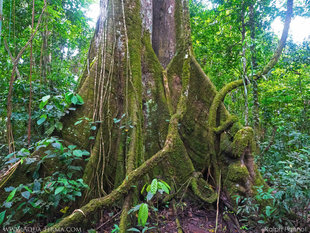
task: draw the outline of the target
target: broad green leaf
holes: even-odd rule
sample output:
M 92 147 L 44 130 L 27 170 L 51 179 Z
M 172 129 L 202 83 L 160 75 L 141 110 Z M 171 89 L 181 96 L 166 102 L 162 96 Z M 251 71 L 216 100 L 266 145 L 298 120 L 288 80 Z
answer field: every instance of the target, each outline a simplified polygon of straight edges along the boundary
M 42 97 L 42 101 L 45 102 L 49 100 L 51 96 L 49 95 L 45 95 L 47 96 Z
M 77 146 L 75 145 L 69 145 L 68 147 L 70 150 L 74 150 Z
M 169 194 L 169 190 L 166 186 L 166 185 L 161 182 L 158 182 L 158 184 L 159 188 L 163 190 L 165 193 Z
M 140 225 L 145 226 L 146 223 L 148 218 L 148 205 L 144 203 L 142 204 L 141 205 L 139 209 L 138 217 L 138 221 Z
M 11 186 L 9 187 L 4 188 L 5 192 L 10 192 L 15 189 L 14 188 L 14 187 Z
M 24 184 L 23 188 L 30 192 L 31 194 L 32 192 L 32 190 L 26 186 Z
M 80 120 L 76 122 L 75 121 L 74 125 L 77 125 L 83 122 L 83 120 Z
M 128 211 L 128 214 L 130 214 L 130 213 L 138 211 L 140 208 L 140 206 L 143 204 L 139 204 L 135 206 Z
M 87 155 L 86 156 L 90 155 L 90 153 L 88 151 L 84 150 L 82 151 L 83 155 Z
M 20 194 L 24 197 L 24 198 L 29 199 L 30 195 L 30 192 L 29 191 L 25 191 Z
M 63 124 L 61 122 L 57 122 L 55 125 L 55 128 L 60 131 L 61 130 L 63 129 Z
M 78 157 L 82 157 L 83 155 L 83 151 L 81 150 L 75 150 L 73 151 L 73 155 L 74 155 Z
M 12 191 L 11 192 L 6 200 L 6 202 L 10 202 L 13 198 L 14 197 L 17 190 L 17 188 L 16 188 Z
M 78 104 L 80 104 L 80 105 L 84 104 L 83 98 L 79 95 L 77 93 L 76 96 L 78 100 Z
M 45 133 L 48 135 L 52 134 L 55 128 L 55 127 L 53 124 L 48 130 L 47 129 Z
M 81 197 L 82 195 L 83 194 L 79 191 L 74 191 L 73 194 L 74 196 L 78 196 Z
M 62 192 L 65 188 L 64 186 L 59 186 L 61 187 L 57 187 L 55 191 L 55 195 L 56 195 Z
M 42 117 L 44 118 L 40 118 L 37 122 L 38 125 L 40 125 L 46 121 L 46 118 Z
M 75 96 L 74 95 L 71 99 L 71 102 L 76 105 L 78 102 L 78 98 Z
M 0 213 L 0 224 L 2 224 L 4 220 L 6 211 L 7 210 L 3 211 Z
M 126 231 L 136 232 L 140 232 L 140 230 L 136 228 L 131 228 Z
M 171 189 L 169 185 L 167 185 L 169 184 L 162 180 L 159 181 L 164 184 L 170 191 Z
M 41 109 L 43 109 L 45 105 L 46 105 L 48 101 L 42 102 L 44 101 L 40 102 L 39 107 Z
M 151 193 L 155 195 L 157 191 L 158 187 L 158 183 L 157 179 L 153 179 L 151 184 L 150 191 Z
M 153 193 L 149 192 L 147 194 L 146 200 L 147 198 L 147 201 L 150 201 L 154 195 Z
M 72 102 L 71 99 L 73 95 L 73 93 L 69 92 L 65 94 L 65 98 L 68 104 L 69 103 L 70 104 Z

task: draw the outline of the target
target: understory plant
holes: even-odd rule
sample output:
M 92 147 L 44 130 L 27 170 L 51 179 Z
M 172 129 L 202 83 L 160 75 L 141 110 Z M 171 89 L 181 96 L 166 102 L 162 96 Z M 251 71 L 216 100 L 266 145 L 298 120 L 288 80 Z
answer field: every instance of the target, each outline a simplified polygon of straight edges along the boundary
M 128 214 L 130 214 L 138 211 L 138 228 L 134 227 L 127 230 L 128 231 L 136 232 L 140 232 L 144 233 L 148 230 L 155 228 L 156 227 L 149 227 L 147 222 L 149 214 L 150 209 L 156 212 L 159 210 L 153 206 L 154 202 L 152 202 L 152 199 L 158 202 L 158 198 L 159 196 L 165 194 L 163 193 L 169 194 L 171 189 L 170 186 L 164 181 L 156 178 L 152 180 L 151 184 L 146 183 L 143 187 L 141 191 L 141 194 L 143 194 L 145 190 L 147 194 L 145 198 L 147 203 L 142 203 L 135 206 L 131 209 L 129 210 Z M 140 230 L 141 227 L 141 232 Z
M 14 186 L 6 187 L 7 197 L 5 201 L 1 203 L 0 224 L 7 226 L 23 226 L 37 222 L 40 218 L 43 222 L 46 218 L 50 221 L 56 220 L 55 217 L 60 217 L 65 214 L 68 210 L 71 202 L 82 196 L 82 191 L 89 187 L 84 182 L 82 178 L 82 171 L 81 160 L 86 159 L 89 154 L 88 151 L 79 149 L 74 145 L 64 146 L 61 140 L 55 137 L 51 137 L 43 140 L 37 143 L 34 149 L 34 156 L 31 156 L 30 150 L 24 148 L 16 153 L 12 153 L 7 156 L 5 164 L 14 164 L 19 163 L 31 167 L 31 178 L 24 183 Z M 41 174 L 40 168 L 50 166 L 50 174 Z M 40 154 L 40 148 L 45 148 L 43 157 L 39 157 L 35 156 L 36 153 Z M 58 167 L 53 167 L 54 161 L 57 161 Z
M 308 209 L 310 202 L 310 176 L 310 148 L 305 146 L 304 148 L 291 152 L 282 157 L 282 159 L 262 166 L 261 171 L 263 175 L 269 177 L 270 187 L 268 190 L 264 190 L 263 187 L 256 187 L 256 195 L 253 197 L 249 197 L 241 199 L 237 196 L 237 205 L 238 203 L 237 213 L 246 227 L 250 229 L 254 227 L 262 229 L 264 227 L 306 227 L 309 222 L 309 213 Z

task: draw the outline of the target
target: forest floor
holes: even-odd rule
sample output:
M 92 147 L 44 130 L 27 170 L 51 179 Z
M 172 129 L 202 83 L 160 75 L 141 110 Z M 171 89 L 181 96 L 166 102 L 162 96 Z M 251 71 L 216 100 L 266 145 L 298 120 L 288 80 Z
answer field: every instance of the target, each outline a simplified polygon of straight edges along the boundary
M 153 212 L 149 217 L 147 226 L 148 230 L 143 231 L 143 227 L 132 227 L 130 232 L 138 232 L 161 233 L 177 233 L 179 228 L 184 233 L 202 233 L 215 232 L 216 220 L 216 210 L 210 210 L 210 206 L 196 205 L 187 202 L 183 202 L 178 206 L 177 215 L 171 206 L 161 207 L 155 213 Z M 241 232 L 237 219 L 232 213 L 222 211 L 219 213 L 218 228 L 217 233 L 230 233 Z M 98 224 L 96 231 L 102 233 L 119 232 L 115 230 L 119 221 L 120 212 L 114 213 L 106 212 L 101 220 L 102 224 Z M 177 218 L 179 222 L 179 227 L 177 223 Z M 137 219 L 137 212 L 136 217 Z

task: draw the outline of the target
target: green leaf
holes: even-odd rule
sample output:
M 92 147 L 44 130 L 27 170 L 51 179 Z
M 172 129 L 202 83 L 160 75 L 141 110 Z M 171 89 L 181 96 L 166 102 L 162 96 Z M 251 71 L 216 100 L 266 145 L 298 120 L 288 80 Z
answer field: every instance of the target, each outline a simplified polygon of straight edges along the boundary
M 145 226 L 146 223 L 148 218 L 148 205 L 144 203 L 142 204 L 141 205 L 139 209 L 138 218 L 138 223 L 143 226 Z
M 24 188 L 31 193 L 32 193 L 32 190 L 26 186 L 23 186 L 23 188 Z
M 45 108 L 43 107 L 47 104 L 47 100 L 46 102 L 40 102 L 39 107 L 41 109 Z
M 75 145 L 70 145 L 67 147 L 71 150 L 75 149 L 77 146 Z
M 0 213 L 0 224 L 2 224 L 4 220 L 6 211 L 7 210 L 3 211 Z
M 141 193 L 142 195 L 144 191 L 146 186 L 148 185 L 146 184 L 145 183 L 141 191 Z
M 75 96 L 74 95 L 71 99 L 71 102 L 76 105 L 78 102 L 78 98 Z
M 56 195 L 62 192 L 65 188 L 64 186 L 59 186 L 61 187 L 57 187 L 55 191 L 55 195 Z
M 30 192 L 29 191 L 25 191 L 21 193 L 22 196 L 28 200 L 30 196 Z
M 55 128 L 60 131 L 61 130 L 63 129 L 63 124 L 61 122 L 57 122 L 55 125 Z
M 80 120 L 76 122 L 75 121 L 74 125 L 77 125 L 83 122 L 83 120 Z
M 48 129 L 47 129 L 45 133 L 48 135 L 52 134 L 55 128 L 55 126 L 53 125 Z
M 80 95 L 76 94 L 77 100 L 78 98 L 78 103 L 79 105 L 83 105 L 84 103 L 83 99 Z
M 126 231 L 139 232 L 140 232 L 140 230 L 136 228 L 131 228 Z
M 78 196 L 81 197 L 82 195 L 83 194 L 79 191 L 75 191 L 72 193 L 74 196 Z
M 90 155 L 90 153 L 88 151 L 84 150 L 82 151 L 83 155 L 87 155 L 86 156 Z
M 153 193 L 149 192 L 147 194 L 146 200 L 147 198 L 147 201 L 150 201 L 154 195 Z
M 167 185 L 169 184 L 162 180 L 159 181 L 164 184 L 170 191 L 171 189 L 169 185 Z
M 46 121 L 46 117 L 42 117 L 41 115 L 41 117 L 37 122 L 38 125 L 40 125 L 44 122 Z
M 17 190 L 17 188 L 16 188 L 12 191 L 11 192 L 6 200 L 6 202 L 10 202 L 13 198 L 14 197 Z
M 14 187 L 11 186 L 9 187 L 4 188 L 5 192 L 10 192 L 15 189 L 14 188 Z
M 158 182 L 158 184 L 159 188 L 163 190 L 165 193 L 169 194 L 169 190 L 166 186 L 166 185 L 161 182 Z
M 140 206 L 143 204 L 139 204 L 131 208 L 128 212 L 129 215 L 130 213 L 138 211 L 140 208 Z
M 43 102 L 47 102 L 50 98 L 52 96 L 49 95 L 45 95 L 47 96 L 42 97 L 42 100 Z
M 71 103 L 71 99 L 73 95 L 73 93 L 69 92 L 65 94 L 65 98 L 66 102 L 70 104 Z
M 151 193 L 155 195 L 157 191 L 158 187 L 158 183 L 157 179 L 153 179 L 151 184 L 150 191 Z
M 74 155 L 78 157 L 82 157 L 83 155 L 83 151 L 81 150 L 75 150 L 73 151 L 73 155 Z

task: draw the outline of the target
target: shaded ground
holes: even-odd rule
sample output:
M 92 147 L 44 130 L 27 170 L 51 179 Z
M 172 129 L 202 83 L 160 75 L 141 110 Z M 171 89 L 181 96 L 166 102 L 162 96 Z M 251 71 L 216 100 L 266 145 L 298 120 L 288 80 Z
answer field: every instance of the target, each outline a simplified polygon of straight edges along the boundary
M 164 206 L 160 207 L 158 211 L 154 212 L 153 210 L 149 216 L 148 223 L 149 221 L 148 228 L 154 227 L 143 232 L 166 233 L 178 233 L 178 227 L 176 221 L 177 217 L 180 223 L 180 227 L 184 233 L 194 233 L 215 232 L 216 218 L 216 210 L 210 210 L 210 206 L 197 206 L 191 205 L 186 202 L 181 202 L 183 203 L 176 204 L 177 208 L 177 216 L 174 212 L 171 204 L 168 206 Z M 236 226 L 237 223 L 233 214 L 226 211 L 220 211 L 218 225 L 217 233 L 229 233 L 240 232 L 239 227 Z M 116 213 L 107 212 L 103 215 L 101 224 L 97 226 L 97 232 L 104 233 L 110 233 L 118 227 L 115 226 L 119 221 L 120 212 L 114 212 Z M 137 230 L 131 232 L 138 232 L 138 228 L 142 232 L 143 228 L 135 226 Z M 133 218 L 137 218 L 137 214 L 132 214 Z

